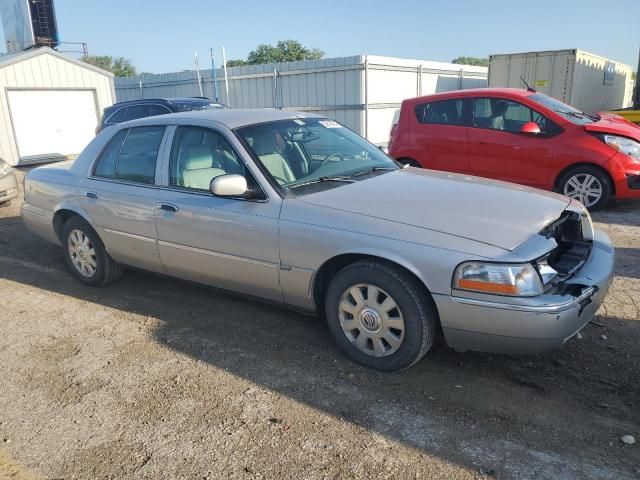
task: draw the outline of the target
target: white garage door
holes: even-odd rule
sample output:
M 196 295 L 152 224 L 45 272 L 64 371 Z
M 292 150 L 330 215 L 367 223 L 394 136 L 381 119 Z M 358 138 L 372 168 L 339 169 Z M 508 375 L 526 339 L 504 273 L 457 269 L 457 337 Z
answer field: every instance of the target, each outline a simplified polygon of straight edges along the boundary
M 16 140 L 21 162 L 49 158 L 53 159 L 79 154 L 89 141 L 94 137 L 98 119 L 96 109 L 94 90 L 9 90 L 7 93 Z

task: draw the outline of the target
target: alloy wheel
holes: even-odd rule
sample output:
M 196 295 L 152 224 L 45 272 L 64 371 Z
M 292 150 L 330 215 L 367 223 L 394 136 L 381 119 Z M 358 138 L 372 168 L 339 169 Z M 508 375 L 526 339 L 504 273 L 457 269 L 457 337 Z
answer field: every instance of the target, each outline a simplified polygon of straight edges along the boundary
M 564 186 L 563 191 L 564 195 L 581 202 L 586 207 L 591 207 L 600 201 L 603 194 L 603 187 L 600 181 L 596 176 L 586 173 L 577 173 L 568 179 Z
M 383 357 L 395 353 L 403 343 L 405 330 L 404 318 L 400 309 L 393 297 L 377 286 L 365 283 L 359 283 L 345 290 L 341 297 L 338 308 L 340 325 L 345 335 L 353 345 L 365 354 L 376 357 Z

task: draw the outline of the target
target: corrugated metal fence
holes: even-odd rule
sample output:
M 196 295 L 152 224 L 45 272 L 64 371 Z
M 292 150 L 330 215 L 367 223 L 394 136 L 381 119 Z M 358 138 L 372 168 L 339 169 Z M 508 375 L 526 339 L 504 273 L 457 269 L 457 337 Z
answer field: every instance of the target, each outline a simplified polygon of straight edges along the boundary
M 307 61 L 228 68 L 228 97 L 226 93 L 223 68 L 216 69 L 219 101 L 235 108 L 281 108 L 293 110 L 317 112 L 342 123 L 378 144 L 386 143 L 390 127 L 403 99 L 418 95 L 465 88 L 483 87 L 487 85 L 487 68 L 374 56 L 356 56 Z M 117 101 L 164 97 L 194 96 L 201 95 L 196 71 L 181 72 L 116 79 Z M 212 69 L 200 71 L 203 93 L 210 98 L 215 98 Z

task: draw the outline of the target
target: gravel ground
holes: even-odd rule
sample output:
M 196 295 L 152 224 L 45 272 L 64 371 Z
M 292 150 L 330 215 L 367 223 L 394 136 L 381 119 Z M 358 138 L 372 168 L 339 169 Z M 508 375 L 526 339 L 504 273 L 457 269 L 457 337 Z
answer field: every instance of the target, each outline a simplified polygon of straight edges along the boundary
M 624 445 L 620 436 L 632 433 L 640 442 L 640 201 L 623 203 L 594 216 L 599 228 L 609 232 L 617 249 L 616 277 L 607 300 L 594 322 L 559 352 L 540 356 L 519 357 L 455 352 L 440 344 L 413 368 L 400 373 L 382 374 L 362 369 L 342 357 L 334 348 L 325 325 L 319 319 L 142 272 L 128 271 L 120 282 L 102 289 L 85 288 L 66 271 L 61 249 L 28 234 L 19 217 L 19 202 L 0 212 L 0 478 L 24 479 L 193 478 L 369 478 L 640 479 L 640 444 Z

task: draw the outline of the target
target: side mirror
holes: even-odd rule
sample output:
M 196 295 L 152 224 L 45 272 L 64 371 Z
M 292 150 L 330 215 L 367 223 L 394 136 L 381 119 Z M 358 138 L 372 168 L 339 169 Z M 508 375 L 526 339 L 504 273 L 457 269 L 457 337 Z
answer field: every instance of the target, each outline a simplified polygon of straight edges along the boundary
M 534 122 L 527 122 L 522 125 L 522 126 L 520 130 L 520 133 L 531 135 L 539 135 L 541 132 L 540 127 Z
M 226 174 L 215 177 L 211 181 L 210 186 L 210 190 L 213 195 L 221 197 L 243 197 L 247 192 L 248 187 L 247 182 L 244 176 L 236 174 Z

